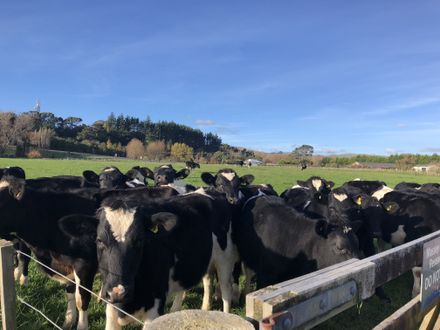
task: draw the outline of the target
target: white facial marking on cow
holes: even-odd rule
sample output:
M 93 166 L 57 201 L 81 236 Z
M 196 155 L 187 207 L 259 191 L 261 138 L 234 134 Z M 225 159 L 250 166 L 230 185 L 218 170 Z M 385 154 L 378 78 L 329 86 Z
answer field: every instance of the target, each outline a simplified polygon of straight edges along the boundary
M 313 179 L 312 182 L 313 187 L 318 191 L 319 191 L 319 190 L 322 185 L 322 180 L 318 179 Z
M 342 202 L 348 198 L 348 197 L 345 193 L 339 194 L 334 193 L 333 195 L 335 199 L 339 201 L 340 202 Z
M 357 178 L 353 179 L 353 181 L 361 181 L 361 179 L 360 178 Z
M 102 172 L 108 173 L 106 172 L 111 172 L 116 171 L 116 168 L 112 167 L 110 168 L 104 169 L 104 171 Z
M 121 242 L 125 242 L 125 236 L 127 232 L 132 224 L 134 220 L 134 215 L 136 211 L 136 208 L 127 210 L 121 209 L 112 210 L 112 209 L 108 207 L 104 207 L 105 217 L 110 226 L 113 235 L 116 241 Z
M 373 193 L 372 196 L 373 197 L 377 199 L 379 201 L 388 193 L 392 191 L 393 191 L 393 189 L 389 187 L 384 185 L 382 188 Z
M 131 188 L 135 187 L 139 185 L 145 185 L 145 183 L 136 178 L 134 179 L 126 182 L 126 185 Z
M 236 174 L 233 172 L 229 173 L 222 173 L 220 174 L 228 180 L 231 181 L 235 178 Z
M 403 244 L 405 242 L 406 234 L 404 230 L 404 225 L 399 225 L 397 231 L 393 232 L 391 235 L 391 242 L 393 246 L 395 246 Z
M 0 189 L 2 189 L 7 187 L 11 184 L 9 182 L 2 180 L 4 181 L 0 181 Z
M 163 165 L 161 166 L 159 167 L 161 168 L 172 168 L 168 165 Z
M 344 234 L 348 234 L 352 229 L 352 228 L 347 226 L 343 226 L 343 232 Z
M 419 190 L 423 187 L 416 187 L 415 190 Z

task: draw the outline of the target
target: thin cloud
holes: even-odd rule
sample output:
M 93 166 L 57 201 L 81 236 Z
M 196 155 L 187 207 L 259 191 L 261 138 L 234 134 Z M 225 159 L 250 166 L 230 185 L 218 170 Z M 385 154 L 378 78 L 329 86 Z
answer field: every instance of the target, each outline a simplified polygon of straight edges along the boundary
M 211 126 L 215 124 L 216 123 L 212 120 L 206 119 L 199 119 L 195 121 L 195 124 L 199 126 Z

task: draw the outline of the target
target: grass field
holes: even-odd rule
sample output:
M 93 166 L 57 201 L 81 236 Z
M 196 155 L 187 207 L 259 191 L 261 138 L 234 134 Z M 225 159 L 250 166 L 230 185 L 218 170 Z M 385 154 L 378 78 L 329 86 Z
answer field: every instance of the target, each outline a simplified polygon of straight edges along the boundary
M 256 177 L 255 183 L 271 183 L 279 193 L 296 183 L 298 179 L 306 179 L 314 174 L 334 181 L 337 187 L 347 181 L 357 178 L 368 180 L 382 180 L 392 187 L 402 181 L 423 183 L 432 182 L 440 182 L 440 177 L 406 172 L 339 169 L 310 168 L 305 171 L 300 171 L 294 167 L 264 167 L 242 168 L 235 166 L 227 166 L 234 168 L 240 175 L 251 173 Z M 382 303 L 375 297 L 364 302 L 361 308 L 352 308 L 321 325 L 318 329 L 370 329 L 409 300 L 412 286 L 412 274 L 406 274 L 387 284 L 385 290 L 392 300 L 391 304 Z M 106 166 L 114 165 L 120 168 L 123 172 L 136 165 L 146 166 L 152 169 L 156 164 L 123 160 L 101 161 L 79 160 L 52 160 L 0 159 L 0 167 L 13 166 L 19 166 L 24 169 L 28 178 L 58 175 L 80 175 L 85 169 L 100 171 Z M 41 310 L 59 325 L 63 323 L 66 304 L 64 291 L 58 283 L 47 278 L 37 271 L 35 263 L 31 263 L 31 269 L 29 285 L 23 288 L 17 288 L 17 294 L 24 299 Z M 18 302 L 17 307 L 17 320 L 19 329 L 30 329 L 40 330 L 53 328 L 40 316 Z M 89 314 L 90 329 L 103 329 L 105 320 L 104 306 L 92 298 Z M 200 175 L 202 171 L 216 172 L 219 168 L 226 167 L 221 165 L 202 165 L 202 169 L 193 171 L 186 181 L 195 185 L 202 185 Z M 189 293 L 184 303 L 184 308 L 199 308 L 201 304 L 202 289 L 198 286 Z M 234 306 L 233 312 L 240 315 L 244 315 L 244 306 Z M 94 292 L 99 292 L 99 277 L 95 282 Z M 213 308 L 221 310 L 221 305 L 217 303 Z M 180 169 L 183 164 L 175 164 L 175 169 Z

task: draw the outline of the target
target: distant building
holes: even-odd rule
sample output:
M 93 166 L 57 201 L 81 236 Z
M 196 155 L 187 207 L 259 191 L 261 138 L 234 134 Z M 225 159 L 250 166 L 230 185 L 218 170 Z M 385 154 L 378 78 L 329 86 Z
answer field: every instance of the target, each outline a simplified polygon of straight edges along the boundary
M 247 159 L 244 163 L 245 165 L 250 166 L 258 166 L 263 164 L 263 162 L 257 159 Z
M 380 169 L 396 169 L 396 165 L 393 163 L 385 163 L 365 162 L 359 162 L 357 161 L 350 165 L 350 167 L 355 168 L 361 168 Z
M 434 165 L 417 165 L 419 166 L 414 166 L 412 169 L 416 172 L 430 172 L 438 169 L 438 166 Z

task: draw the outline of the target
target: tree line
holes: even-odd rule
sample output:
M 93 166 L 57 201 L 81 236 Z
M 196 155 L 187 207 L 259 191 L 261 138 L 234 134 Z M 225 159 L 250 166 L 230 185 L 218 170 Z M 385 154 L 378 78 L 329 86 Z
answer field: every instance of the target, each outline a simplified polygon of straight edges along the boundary
M 160 151 L 163 158 L 165 153 L 170 153 L 173 145 L 179 142 L 180 146 L 174 148 L 179 155 L 189 156 L 189 151 L 193 154 L 212 154 L 219 150 L 222 145 L 221 137 L 213 133 L 203 133 L 201 130 L 173 122 L 162 121 L 154 122 L 148 117 L 144 120 L 135 117 L 121 115 L 115 116 L 112 112 L 106 120 L 99 120 L 90 125 L 85 124 L 81 118 L 77 117 L 61 118 L 50 112 L 30 111 L 19 114 L 12 112 L 0 112 L 0 155 L 23 156 L 34 149 L 48 149 L 108 155 L 126 156 L 128 143 L 134 140 L 139 141 L 147 149 L 149 144 L 153 150 L 155 145 L 164 146 Z M 185 150 L 181 151 L 183 145 Z

